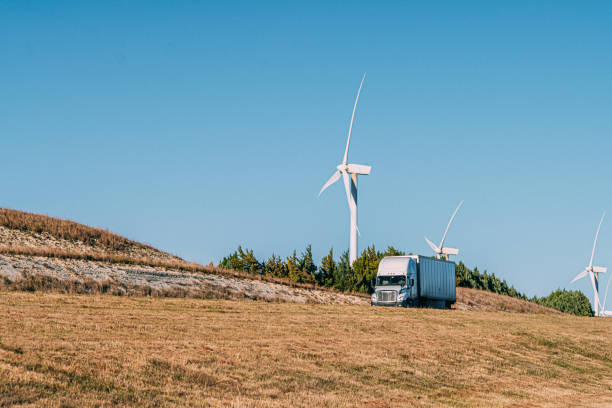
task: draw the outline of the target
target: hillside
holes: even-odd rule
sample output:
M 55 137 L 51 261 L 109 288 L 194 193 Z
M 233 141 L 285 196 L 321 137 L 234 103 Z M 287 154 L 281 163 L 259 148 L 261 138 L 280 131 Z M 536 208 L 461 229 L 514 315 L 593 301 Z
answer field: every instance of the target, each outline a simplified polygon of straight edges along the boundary
M 0 278 L 0 288 L 17 290 L 86 293 L 107 293 L 117 295 L 127 295 L 238 299 L 244 298 L 258 300 L 305 303 L 369 304 L 369 297 L 362 294 L 346 294 L 324 288 L 271 278 L 254 277 L 245 273 L 196 264 L 141 243 L 130 240 L 102 229 L 89 227 L 72 221 L 7 209 L 0 209 Z M 523 300 L 465 288 L 457 288 L 457 302 L 454 308 L 464 310 L 499 311 L 535 313 L 555 313 L 559 312 Z
M 103 229 L 95 228 L 67 220 L 9 209 L 0 208 L 0 244 L 4 253 L 12 251 L 26 253 L 52 255 L 63 255 L 75 257 L 90 255 L 90 257 L 103 256 L 113 256 L 118 258 L 147 260 L 151 262 L 160 261 L 180 261 L 180 258 L 156 249 L 148 245 L 133 241 Z
M 0 209 L 0 278 L 0 288 L 33 291 L 46 291 L 88 293 L 107 293 L 117 295 L 142 295 L 180 297 L 243 299 L 305 303 L 338 303 L 345 304 L 366 303 L 367 299 L 363 296 L 340 293 L 276 279 L 257 279 L 245 273 L 196 264 L 141 243 L 130 240 L 108 231 L 65 220 L 8 209 Z
M 492 407 L 526 406 L 537 407 L 612 407 L 612 320 L 561 315 L 494 313 L 476 311 L 380 308 L 365 306 L 313 305 L 240 301 L 70 295 L 0 291 L 0 406 L 143 406 L 346 407 L 471 406 Z
M 564 314 L 557 310 L 549 308 L 521 299 L 476 289 L 457 287 L 457 301 L 453 306 L 454 309 L 462 310 L 481 311 L 495 311 L 521 313 L 548 314 Z

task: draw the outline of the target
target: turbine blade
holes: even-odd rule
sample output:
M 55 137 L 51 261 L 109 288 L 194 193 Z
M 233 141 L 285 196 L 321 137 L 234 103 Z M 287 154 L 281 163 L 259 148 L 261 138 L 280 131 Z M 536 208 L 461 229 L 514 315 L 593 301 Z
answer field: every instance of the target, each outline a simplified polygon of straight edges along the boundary
M 351 118 L 345 152 L 342 164 L 347 164 L 349 146 L 351 137 L 352 130 L 354 119 L 356 108 L 362 87 L 363 83 L 365 79 L 366 73 L 364 73 L 358 91 L 354 105 Z
M 464 201 L 462 200 L 457 207 L 453 213 L 445 230 L 440 246 L 440 248 L 443 248 L 445 239 L 448 231 L 458 211 L 462 205 Z
M 578 280 L 584 277 L 585 277 L 588 272 L 588 269 L 585 269 L 585 270 L 577 275 L 570 283 L 570 284 L 573 283 Z
M 590 268 L 592 266 L 596 245 L 598 238 L 598 233 L 599 235 L 601 225 L 605 216 L 605 211 L 604 211 L 601 218 L 600 222 L 598 226 L 594 242 L 592 250 L 592 253 L 589 265 Z
M 336 171 L 324 185 L 320 191 L 318 195 L 319 196 L 321 195 L 324 190 L 337 181 L 340 177 L 340 172 L 338 171 Z
M 603 305 L 603 306 L 602 310 L 606 311 L 605 310 L 606 303 L 608 291 L 610 284 L 610 283 L 612 280 L 612 276 L 610 276 L 607 283 L 606 288 Z
M 438 254 L 440 253 L 440 249 L 431 241 L 425 236 L 424 237 L 428 245 Z

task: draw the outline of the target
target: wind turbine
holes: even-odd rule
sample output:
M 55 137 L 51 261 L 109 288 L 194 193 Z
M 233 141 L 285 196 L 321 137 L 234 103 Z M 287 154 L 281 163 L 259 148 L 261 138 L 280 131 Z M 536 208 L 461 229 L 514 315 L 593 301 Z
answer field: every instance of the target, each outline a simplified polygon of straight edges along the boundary
M 458 255 L 458 249 L 454 248 L 450 248 L 444 247 L 444 243 L 448 232 L 451 225 L 457 213 L 462 205 L 464 201 L 462 200 L 457 207 L 453 213 L 450 219 L 442 238 L 441 242 L 439 246 L 437 246 L 425 236 L 425 239 L 429 246 L 433 249 L 436 254 L 436 256 L 439 260 L 444 254 L 444 258 L 448 260 L 449 255 Z
M 608 291 L 610 284 L 610 283 L 612 280 L 612 275 L 610 278 L 609 276 L 608 282 L 606 286 L 606 288 L 603 305 L 601 308 L 600 312 L 600 316 L 611 317 L 612 317 L 612 310 L 609 311 L 605 310 L 606 303 Z
M 323 186 L 319 193 L 319 197 L 324 190 L 337 181 L 342 177 L 344 184 L 350 212 L 350 242 L 349 261 L 351 266 L 357 257 L 357 235 L 358 231 L 357 220 L 357 175 L 369 175 L 371 170 L 371 166 L 354 164 L 348 164 L 348 154 L 356 107 L 365 77 L 364 73 L 358 90 L 353 109 L 349 128 L 347 141 L 342 163 L 337 166 L 337 169 L 327 182 Z
M 595 316 L 599 316 L 599 310 L 601 305 L 599 298 L 599 273 L 604 273 L 608 271 L 606 267 L 593 266 L 593 260 L 594 256 L 599 233 L 603 220 L 605 216 L 605 211 L 602 216 L 596 232 L 590 260 L 589 264 L 584 271 L 578 274 L 570 283 L 573 283 L 578 280 L 584 277 L 588 274 L 590 278 L 593 287 L 594 293 L 594 300 Z

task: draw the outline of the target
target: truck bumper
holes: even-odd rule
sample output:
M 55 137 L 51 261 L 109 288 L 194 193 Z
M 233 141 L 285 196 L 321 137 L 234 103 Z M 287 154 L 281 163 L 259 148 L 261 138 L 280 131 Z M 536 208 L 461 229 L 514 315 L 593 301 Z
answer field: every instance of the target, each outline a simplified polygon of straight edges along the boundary
M 371 301 L 371 306 L 379 306 L 398 307 L 405 307 L 407 306 L 406 301 L 392 302 L 381 302 Z

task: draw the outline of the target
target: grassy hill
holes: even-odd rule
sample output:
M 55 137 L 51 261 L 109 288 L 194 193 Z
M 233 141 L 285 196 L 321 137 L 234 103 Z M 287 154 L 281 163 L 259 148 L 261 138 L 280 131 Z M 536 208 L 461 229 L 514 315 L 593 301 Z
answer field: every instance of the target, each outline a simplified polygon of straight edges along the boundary
M 78 293 L 173 297 L 222 298 L 230 299 L 243 298 L 285 302 L 316 303 L 368 304 L 369 296 L 362 294 L 341 294 L 334 290 L 266 276 L 253 276 L 243 272 L 201 265 L 188 261 L 145 244 L 130 240 L 107 230 L 88 226 L 67 220 L 9 209 L 0 209 L 0 289 L 70 293 Z M 523 300 L 465 288 L 457 288 L 457 309 L 468 310 L 520 312 L 531 313 L 559 313 L 553 310 Z
M 11 265 L 9 269 L 21 269 L 25 271 L 28 287 L 34 290 L 56 290 L 90 292 L 101 291 L 99 283 L 104 283 L 103 287 L 112 287 L 105 292 L 111 292 L 116 282 L 99 275 L 90 276 L 86 274 L 87 268 L 72 276 L 67 272 L 83 267 L 75 261 L 86 261 L 94 270 L 105 264 L 118 265 L 133 265 L 156 269 L 160 271 L 188 272 L 198 274 L 217 275 L 235 279 L 255 279 L 296 288 L 313 289 L 314 285 L 302 284 L 277 278 L 265 277 L 254 277 L 241 271 L 218 268 L 211 265 L 206 266 L 184 260 L 179 257 L 154 248 L 149 245 L 127 239 L 110 231 L 40 214 L 36 214 L 10 209 L 0 208 L 0 256 L 17 257 L 21 260 L 37 259 L 35 264 L 44 264 L 48 267 L 43 271 L 23 262 Z M 207 296 L 201 291 L 180 290 L 179 296 Z M 142 295 L 147 291 L 139 287 L 131 291 Z M 23 281 L 18 285 L 9 284 L 8 288 L 25 286 Z M 171 295 L 177 291 L 164 291 L 161 295 Z M 33 269 L 37 270 L 36 276 L 29 272 Z M 130 292 L 129 288 L 124 287 L 122 292 Z M 41 261 L 42 257 L 54 261 Z M 70 281 L 69 285 L 61 285 L 65 281 Z M 214 298 L 224 294 L 215 293 Z M 2 273 L 0 262 L 0 278 Z
M 72 407 L 110 405 L 133 406 L 347 407 L 470 406 L 494 407 L 523 406 L 548 407 L 570 406 L 583 407 L 612 406 L 612 320 L 541 314 L 493 313 L 476 311 L 378 308 L 366 306 L 310 305 L 214 300 L 68 295 L 0 291 L 0 406 L 11 405 Z
M 3 251 L 24 252 L 30 251 L 48 255 L 59 254 L 76 257 L 89 255 L 93 257 L 104 254 L 110 257 L 115 256 L 117 260 L 121 257 L 136 259 L 147 259 L 151 262 L 156 261 L 176 261 L 182 259 L 154 248 L 148 245 L 133 241 L 103 229 L 88 226 L 68 220 L 62 219 L 10 209 L 0 208 L 0 235 Z

